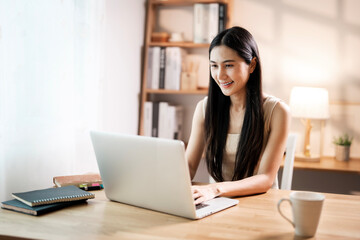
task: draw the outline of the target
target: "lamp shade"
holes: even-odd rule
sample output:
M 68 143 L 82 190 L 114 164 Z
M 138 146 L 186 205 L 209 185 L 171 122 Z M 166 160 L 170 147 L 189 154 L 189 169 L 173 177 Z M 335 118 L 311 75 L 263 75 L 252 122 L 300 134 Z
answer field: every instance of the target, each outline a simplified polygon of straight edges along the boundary
M 310 119 L 325 119 L 329 118 L 329 106 L 328 91 L 323 88 L 301 87 L 294 87 L 291 92 L 290 99 L 290 105 L 292 116 L 294 117 Z

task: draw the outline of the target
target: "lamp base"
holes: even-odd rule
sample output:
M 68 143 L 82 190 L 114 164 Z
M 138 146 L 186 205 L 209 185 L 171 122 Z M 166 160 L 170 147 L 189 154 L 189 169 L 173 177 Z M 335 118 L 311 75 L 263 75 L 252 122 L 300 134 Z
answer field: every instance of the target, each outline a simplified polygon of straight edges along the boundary
M 296 161 L 305 162 L 320 162 L 320 155 L 312 155 L 309 157 L 308 157 L 303 154 L 295 154 L 295 159 Z

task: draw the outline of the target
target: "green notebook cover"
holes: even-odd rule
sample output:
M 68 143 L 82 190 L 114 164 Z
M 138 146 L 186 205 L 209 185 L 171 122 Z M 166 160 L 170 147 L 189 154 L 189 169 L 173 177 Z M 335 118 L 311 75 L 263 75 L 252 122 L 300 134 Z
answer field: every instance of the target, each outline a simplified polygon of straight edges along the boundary
M 18 193 L 13 193 L 12 196 L 16 199 L 26 204 L 31 207 L 36 206 L 48 204 L 60 202 L 65 202 L 81 200 L 94 198 L 95 196 L 94 194 L 84 191 L 75 186 L 64 186 L 66 187 L 52 188 Z
M 44 205 L 32 207 L 29 206 L 16 199 L 12 199 L 14 200 L 10 200 L 2 202 L 2 204 L 1 208 L 18 212 L 36 216 L 44 214 L 53 211 L 66 207 L 76 204 L 85 203 L 86 201 L 87 200 L 82 200 L 67 202 L 62 202 Z

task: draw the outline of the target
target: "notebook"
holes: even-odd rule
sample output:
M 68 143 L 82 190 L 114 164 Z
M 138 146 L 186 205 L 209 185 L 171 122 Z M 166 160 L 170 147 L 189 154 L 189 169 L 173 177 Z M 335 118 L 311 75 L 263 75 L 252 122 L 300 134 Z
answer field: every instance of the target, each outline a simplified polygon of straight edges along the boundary
M 59 188 L 51 188 L 39 190 L 25 192 L 17 193 L 13 193 L 12 196 L 16 199 L 32 207 L 51 203 L 62 202 L 75 201 L 85 199 L 90 199 L 95 197 L 95 195 L 80 189 L 78 187 L 70 185 L 72 186 L 61 187 Z
M 105 193 L 108 199 L 119 202 L 166 213 L 192 219 L 199 219 L 237 204 L 238 200 L 229 198 L 219 197 L 211 200 L 204 203 L 202 208 L 196 210 L 191 190 L 191 181 L 187 162 L 185 158 L 185 152 L 184 143 L 178 140 L 165 139 L 131 135 L 91 131 L 90 133 L 101 177 L 104 185 Z
M 100 175 L 97 173 L 93 173 L 91 174 L 73 175 L 61 176 L 57 176 L 53 177 L 53 181 L 56 186 L 58 187 L 62 187 L 72 185 L 79 187 L 79 188 L 87 191 L 90 190 L 98 190 L 102 189 L 102 181 Z
M 85 200 L 81 200 L 68 202 L 62 202 L 44 205 L 39 206 L 31 207 L 16 199 L 11 200 L 2 202 L 2 204 L 1 208 L 27 214 L 37 216 L 53 211 L 66 207 L 76 204 L 85 203 L 86 199 Z

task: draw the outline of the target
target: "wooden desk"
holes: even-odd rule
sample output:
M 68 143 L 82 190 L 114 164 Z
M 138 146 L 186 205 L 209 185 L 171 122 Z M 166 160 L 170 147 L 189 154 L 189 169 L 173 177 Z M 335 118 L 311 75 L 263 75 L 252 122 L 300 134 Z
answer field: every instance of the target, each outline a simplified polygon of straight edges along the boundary
M 294 169 L 299 169 L 316 170 L 325 171 L 343 172 L 352 173 L 356 173 L 360 174 L 360 159 L 351 159 L 347 162 L 344 162 L 338 161 L 333 157 L 322 157 L 320 161 L 321 162 L 311 162 L 297 161 L 295 157 L 294 165 Z
M 105 198 L 103 191 L 94 191 L 96 198 L 90 200 L 85 204 L 64 209 L 41 216 L 36 217 L 1 209 L 0 214 L 0 239 L 3 239 L 1 235 L 9 235 L 27 238 L 48 239 L 185 239 L 294 239 L 293 227 L 278 214 L 276 204 L 281 197 L 288 197 L 290 191 L 276 190 L 270 190 L 267 194 L 239 198 L 240 203 L 236 206 L 200 220 L 192 220 L 152 211 L 110 201 Z M 351 239 L 360 238 L 360 196 L 325 194 L 326 197 L 316 239 Z M 284 203 L 284 210 L 290 216 L 290 206 L 286 207 Z

